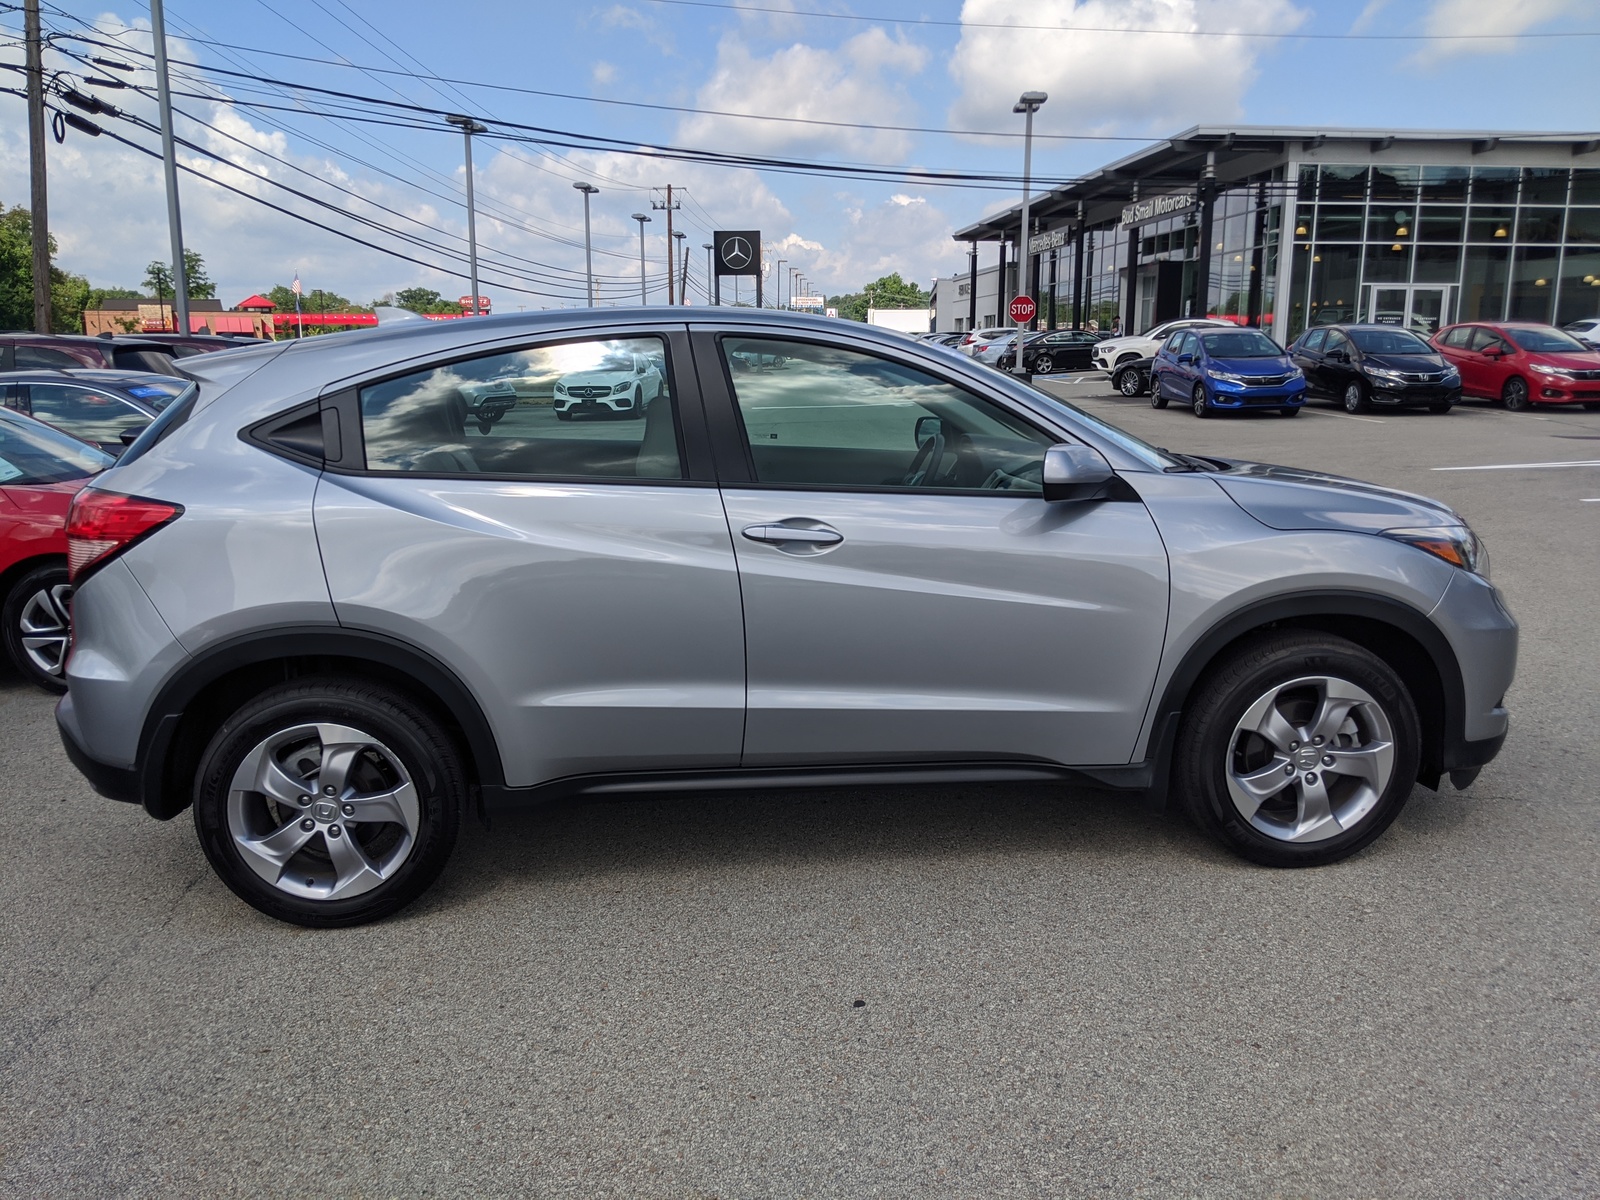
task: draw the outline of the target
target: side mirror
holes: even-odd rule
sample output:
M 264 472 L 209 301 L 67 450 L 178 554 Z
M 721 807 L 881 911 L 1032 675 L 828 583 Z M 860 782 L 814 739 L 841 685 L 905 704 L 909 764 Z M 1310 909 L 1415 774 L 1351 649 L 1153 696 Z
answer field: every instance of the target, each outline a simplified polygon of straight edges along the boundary
M 126 429 L 122 431 L 118 437 L 123 447 L 131 446 L 144 431 L 145 426 L 139 426 Z
M 1047 448 L 1043 462 L 1042 481 L 1043 499 L 1048 502 L 1072 502 L 1102 499 L 1109 495 L 1111 486 L 1116 476 L 1110 465 L 1099 452 L 1088 446 L 1058 444 Z
M 1192 364 L 1194 360 L 1194 355 L 1185 353 L 1176 358 L 1179 365 L 1188 365 Z
M 914 436 L 915 444 L 920 447 L 943 434 L 943 424 L 942 419 L 936 416 L 928 415 L 917 419 L 914 429 Z
M 1502 357 L 1502 350 L 1497 346 L 1490 346 L 1481 351 L 1482 355 L 1487 358 L 1496 359 Z

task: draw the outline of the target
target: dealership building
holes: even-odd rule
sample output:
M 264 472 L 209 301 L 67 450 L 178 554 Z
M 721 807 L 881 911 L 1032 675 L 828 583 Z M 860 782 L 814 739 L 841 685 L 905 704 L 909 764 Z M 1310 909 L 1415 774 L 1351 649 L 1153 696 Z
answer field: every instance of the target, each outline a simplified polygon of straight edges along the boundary
M 1196 127 L 1033 198 L 1023 287 L 1018 288 L 1021 205 L 973 223 L 954 235 L 969 246 L 969 270 L 936 281 L 936 329 L 950 331 L 1007 323 L 1006 304 L 1021 290 L 1039 299 L 1038 325 L 1109 328 L 1115 317 L 1130 331 L 1201 313 L 1264 328 L 1286 343 L 1310 325 L 1359 320 L 1401 324 L 1427 332 L 1456 320 L 1521 319 L 1563 324 L 1600 314 L 1600 134 L 1325 130 L 1284 127 Z

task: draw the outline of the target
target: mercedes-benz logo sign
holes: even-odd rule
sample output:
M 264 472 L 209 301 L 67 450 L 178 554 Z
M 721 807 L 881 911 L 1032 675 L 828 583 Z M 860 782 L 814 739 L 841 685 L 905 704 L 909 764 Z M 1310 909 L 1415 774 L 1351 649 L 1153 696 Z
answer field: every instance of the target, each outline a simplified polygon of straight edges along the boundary
M 722 259 L 725 265 L 736 270 L 742 270 L 750 264 L 753 258 L 752 248 L 747 240 L 741 237 L 728 238 L 723 244 L 722 251 Z

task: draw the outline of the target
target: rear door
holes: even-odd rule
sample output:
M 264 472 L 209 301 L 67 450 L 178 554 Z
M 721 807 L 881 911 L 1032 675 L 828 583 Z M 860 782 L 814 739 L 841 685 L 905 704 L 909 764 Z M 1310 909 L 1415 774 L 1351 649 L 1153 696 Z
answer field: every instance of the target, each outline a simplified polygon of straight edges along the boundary
M 430 652 L 476 694 L 497 736 L 510 786 L 592 773 L 734 766 L 739 759 L 744 713 L 744 655 L 738 579 L 728 528 L 715 484 L 683 328 L 617 326 L 556 335 L 400 369 L 344 389 L 326 401 L 340 412 L 340 428 L 356 435 L 341 464 L 324 474 L 315 497 L 316 527 L 332 597 L 341 625 L 388 634 Z M 630 374 L 639 362 L 664 369 L 642 420 L 602 413 L 558 422 L 552 405 L 556 381 L 575 374 Z M 486 430 L 467 422 L 462 387 L 504 384 L 515 389 L 518 405 Z
M 1040 497 L 1040 466 L 1046 446 L 1063 439 L 914 358 L 885 350 L 732 332 L 696 334 L 696 356 L 717 445 L 724 501 L 741 574 L 748 667 L 747 766 L 1033 759 L 1075 764 L 1127 763 L 1149 696 L 1166 620 L 1168 562 L 1151 517 L 1138 500 L 1048 505 Z M 784 366 L 767 371 L 739 370 L 734 364 L 753 355 L 781 355 Z

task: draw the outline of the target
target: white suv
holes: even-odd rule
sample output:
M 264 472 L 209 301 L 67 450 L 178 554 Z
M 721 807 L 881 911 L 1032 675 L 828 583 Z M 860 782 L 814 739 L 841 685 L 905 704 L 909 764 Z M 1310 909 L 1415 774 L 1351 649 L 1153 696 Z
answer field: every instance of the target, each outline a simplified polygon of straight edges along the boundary
M 649 356 L 635 352 L 601 364 L 598 368 L 563 376 L 554 386 L 553 409 L 558 420 L 569 420 L 576 414 L 642 417 L 649 404 L 662 393 L 663 374 Z
M 1128 335 L 1103 340 L 1096 345 L 1092 353 L 1092 366 L 1109 374 L 1118 366 L 1124 363 L 1154 356 L 1174 330 L 1197 326 L 1213 326 L 1232 327 L 1235 323 L 1217 319 L 1188 318 L 1170 321 L 1159 325 L 1141 335 Z

